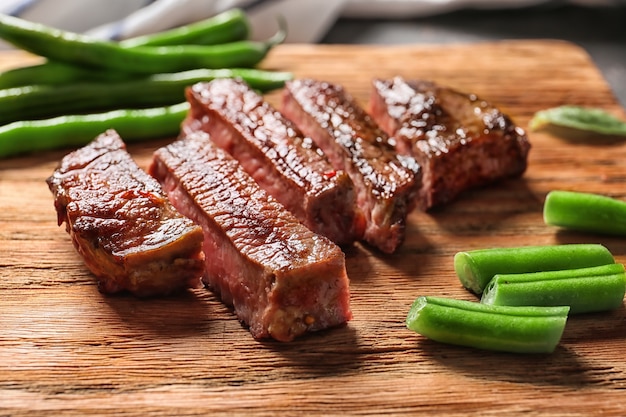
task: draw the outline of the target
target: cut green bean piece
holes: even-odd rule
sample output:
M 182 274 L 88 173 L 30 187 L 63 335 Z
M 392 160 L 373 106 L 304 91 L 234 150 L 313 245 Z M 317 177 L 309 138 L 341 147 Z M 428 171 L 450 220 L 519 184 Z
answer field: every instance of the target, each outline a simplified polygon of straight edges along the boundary
M 145 109 L 117 110 L 98 114 L 62 116 L 50 119 L 31 121 L 20 121 L 0 127 L 0 159 L 30 152 L 80 146 L 87 144 L 97 136 L 108 129 L 114 129 L 128 142 L 140 141 L 150 139 L 174 137 L 180 133 L 180 126 L 189 109 L 189 104 L 185 102 L 171 106 Z
M 524 307 L 496 306 L 461 300 L 440 297 L 422 296 L 417 298 L 410 308 L 406 322 L 408 328 L 435 341 L 489 350 L 519 353 L 552 353 L 562 337 L 567 318 L 569 307 L 565 306 L 555 307 Z
M 626 289 L 626 273 L 622 264 L 609 264 L 595 267 L 521 274 L 497 274 L 489 283 L 482 295 L 481 303 L 494 305 L 521 306 L 570 306 L 570 314 L 604 311 L 615 309 L 622 305 Z
M 480 295 L 491 280 L 496 274 L 509 274 L 572 269 L 603 265 L 615 263 L 613 256 L 607 248 L 599 244 L 567 244 L 563 245 L 529 246 L 506 248 L 491 248 L 457 253 L 454 258 L 454 265 L 455 271 L 463 286 L 476 294 Z
M 581 231 L 612 235 L 626 235 L 626 202 L 606 196 L 597 194 L 556 190 L 550 192 L 546 197 L 543 210 L 544 222 L 548 225 Z

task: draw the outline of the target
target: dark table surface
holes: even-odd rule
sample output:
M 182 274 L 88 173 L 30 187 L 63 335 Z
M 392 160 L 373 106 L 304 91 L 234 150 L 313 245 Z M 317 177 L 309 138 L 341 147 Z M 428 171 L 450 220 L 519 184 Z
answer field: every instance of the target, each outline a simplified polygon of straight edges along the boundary
M 521 9 L 492 11 L 484 10 L 464 10 L 435 16 L 405 20 L 341 19 L 334 25 L 321 42 L 329 44 L 431 44 L 464 43 L 511 39 L 559 39 L 569 41 L 583 47 L 589 54 L 611 86 L 621 105 L 626 107 L 626 3 L 622 6 L 612 6 L 594 7 L 546 5 Z

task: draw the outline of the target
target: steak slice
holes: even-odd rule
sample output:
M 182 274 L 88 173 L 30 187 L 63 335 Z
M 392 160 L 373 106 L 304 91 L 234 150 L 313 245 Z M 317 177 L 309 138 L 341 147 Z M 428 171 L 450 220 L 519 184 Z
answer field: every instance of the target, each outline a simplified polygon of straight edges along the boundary
M 97 278 L 99 289 L 104 293 L 115 293 L 125 290 L 139 296 L 165 295 L 185 288 L 201 286 L 201 279 L 204 269 L 204 257 L 202 251 L 202 230 L 176 211 L 168 201 L 158 182 L 138 167 L 126 150 L 124 143 L 115 131 L 109 130 L 96 138 L 89 144 L 65 156 L 47 183 L 53 195 L 59 226 L 64 222 L 75 247 L 87 266 Z
M 205 132 L 196 131 L 171 144 L 156 151 L 150 171 L 162 184 L 172 202 L 181 212 L 194 220 L 204 230 L 204 250 L 206 257 L 206 275 L 204 279 L 208 287 L 218 293 L 224 303 L 232 306 L 239 319 L 248 325 L 251 333 L 257 339 L 271 337 L 280 341 L 289 341 L 308 331 L 315 331 L 342 324 L 351 318 L 349 303 L 349 282 L 346 272 L 344 255 L 340 248 L 328 239 L 309 230 L 253 180 L 231 156 L 213 143 Z
M 471 94 L 466 94 L 426 81 L 407 81 L 397 77 L 390 80 L 374 80 L 370 104 L 370 113 L 389 135 L 393 135 L 397 141 L 397 148 L 400 153 L 412 155 L 423 170 L 423 176 L 418 205 L 424 210 L 449 202 L 465 190 L 494 182 L 502 178 L 520 176 L 526 169 L 530 145 L 524 131 L 513 123 L 511 119 L 491 104 Z
M 411 158 L 399 159 L 387 135 L 341 86 L 309 79 L 302 79 L 288 82 L 283 95 L 283 113 L 295 123 L 305 135 L 310 136 L 324 152 L 337 170 L 344 170 L 349 174 L 357 189 L 357 202 L 366 219 L 365 241 L 387 253 L 393 253 L 404 240 L 407 213 L 412 209 L 412 204 L 420 182 L 421 171 Z
M 320 150 L 309 138 L 305 138 L 292 123 L 243 82 L 233 79 L 217 79 L 207 83 L 198 83 L 187 90 L 187 98 L 191 105 L 191 110 L 183 125 L 185 131 L 203 130 L 209 134 L 214 143 L 231 154 L 256 181 L 259 185 L 280 202 L 310 229 L 329 238 L 339 245 L 351 244 L 363 235 L 364 219 L 356 214 L 356 194 L 351 180 L 345 172 L 335 170 Z

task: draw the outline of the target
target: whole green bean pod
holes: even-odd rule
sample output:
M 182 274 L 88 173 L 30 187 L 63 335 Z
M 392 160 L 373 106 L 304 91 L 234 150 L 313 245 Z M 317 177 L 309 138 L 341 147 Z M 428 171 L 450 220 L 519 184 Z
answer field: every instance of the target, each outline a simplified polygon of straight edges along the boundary
M 143 78 L 125 80 L 107 83 L 79 83 L 56 86 L 47 86 L 35 85 L 3 90 L 0 90 L 0 125 L 22 120 L 27 120 L 51 117 L 64 114 L 93 112 L 121 108 L 144 107 L 155 107 L 177 103 L 185 100 L 184 91 L 186 87 L 198 82 L 209 81 L 215 78 L 241 78 L 253 88 L 264 92 L 282 87 L 286 81 L 292 78 L 292 73 L 251 69 L 220 69 L 218 70 L 194 70 L 171 74 L 158 74 Z
M 185 102 L 170 106 L 144 109 L 116 110 L 104 113 L 83 115 L 69 115 L 48 119 L 32 121 L 21 121 L 5 125 L 0 127 L 0 158 L 5 158 L 31 152 L 81 146 L 85 145 L 98 135 L 108 129 L 115 129 L 128 142 L 159 138 L 176 137 L 180 131 L 180 126 L 188 111 L 190 105 Z
M 88 81 L 99 82 L 108 82 L 125 80 L 136 77 L 136 75 L 114 71 L 105 71 L 76 66 L 53 61 L 48 61 L 43 63 L 11 69 L 0 73 L 0 89 L 6 89 L 25 86 L 34 84 L 41 85 L 57 85 Z
M 422 296 L 417 298 L 410 308 L 406 321 L 408 328 L 435 341 L 489 350 L 523 353 L 550 353 L 554 351 L 562 336 L 566 324 L 569 307 L 522 307 L 496 306 L 461 300 L 440 297 Z
M 223 12 L 203 20 L 160 32 L 148 34 L 119 41 L 119 45 L 125 48 L 130 48 L 140 46 L 153 46 L 176 45 L 194 44 L 203 45 L 214 45 L 247 39 L 250 32 L 249 21 L 244 11 L 238 8 L 234 8 Z
M 249 23 L 244 12 L 239 9 L 232 9 L 210 18 L 194 23 L 166 31 L 125 40 L 119 42 L 120 47 L 129 48 L 140 46 L 155 46 L 193 44 L 211 45 L 242 40 L 246 39 L 249 33 Z M 105 71 L 52 61 L 48 61 L 43 63 L 11 69 L 0 73 L 0 89 L 4 89 L 33 84 L 63 84 L 84 81 L 101 81 L 106 82 L 122 80 L 137 76 L 126 72 L 112 71 Z
M 608 248 L 598 244 L 566 244 L 564 245 L 530 246 L 503 248 L 490 248 L 456 253 L 454 259 L 454 269 L 464 287 L 477 294 L 481 294 L 491 279 L 497 274 L 521 273 L 581 268 L 616 263 Z
M 614 235 L 626 235 L 626 202 L 603 195 L 588 193 L 555 190 L 550 192 L 546 197 L 543 210 L 544 222 L 549 225 L 580 231 Z
M 542 272 L 518 274 L 498 274 L 490 281 L 482 295 L 481 303 L 495 305 L 522 306 L 569 306 L 571 314 L 603 311 L 615 309 L 622 305 L 626 289 L 626 274 L 623 265 L 617 263 L 594 267 Z
M 87 36 L 55 29 L 44 25 L 5 15 L 0 15 L 0 37 L 18 47 L 35 54 L 43 56 L 51 60 L 82 66 L 140 74 L 170 73 L 199 68 L 218 68 L 253 67 L 265 58 L 270 49 L 285 39 L 285 29 L 281 28 L 273 37 L 264 42 L 258 42 L 246 40 L 206 46 L 200 45 L 146 46 L 124 48 L 115 42 L 98 40 Z

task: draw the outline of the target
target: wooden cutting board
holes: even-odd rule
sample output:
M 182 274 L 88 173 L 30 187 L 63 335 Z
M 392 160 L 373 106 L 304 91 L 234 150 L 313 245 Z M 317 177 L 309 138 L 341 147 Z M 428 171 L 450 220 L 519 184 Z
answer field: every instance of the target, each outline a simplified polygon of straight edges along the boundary
M 554 188 L 595 192 L 626 199 L 626 144 L 612 142 L 572 143 L 547 133 L 529 132 L 532 147 L 528 169 L 524 177 L 466 193 L 452 204 L 430 213 L 411 213 L 406 242 L 394 256 L 382 255 L 360 245 L 346 250 L 354 319 L 346 326 L 285 343 L 255 341 L 213 294 L 202 289 L 171 298 L 140 300 L 130 296 L 103 296 L 73 248 L 65 229 L 57 226 L 51 196 L 44 181 L 68 149 L 0 161 L 0 415 L 78 415 L 136 416 L 245 415 L 249 416 L 302 415 L 398 415 L 429 413 L 453 416 L 569 415 L 626 415 L 626 310 L 570 317 L 560 346 L 551 355 L 523 355 L 487 352 L 435 343 L 407 330 L 404 323 L 410 304 L 418 295 L 439 295 L 474 300 L 461 286 L 453 271 L 452 258 L 457 251 L 489 247 L 585 242 L 606 244 L 620 262 L 626 262 L 626 239 L 562 232 L 544 225 L 541 212 L 545 194 Z M 298 78 L 308 76 L 339 82 L 364 103 L 368 98 L 371 78 L 399 75 L 431 79 L 479 95 L 499 105 L 523 128 L 536 110 L 567 103 L 601 107 L 621 116 L 625 115 L 586 52 L 568 43 L 549 41 L 517 41 L 485 44 L 438 46 L 328 46 L 286 45 L 276 48 L 263 65 L 267 68 L 293 71 Z M 142 167 L 148 166 L 152 151 L 169 141 L 165 140 L 129 146 Z M 0 67 L 17 66 L 31 59 L 23 53 L 1 53 Z M 276 104 L 276 93 L 268 97 Z

